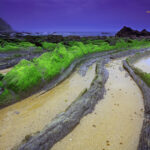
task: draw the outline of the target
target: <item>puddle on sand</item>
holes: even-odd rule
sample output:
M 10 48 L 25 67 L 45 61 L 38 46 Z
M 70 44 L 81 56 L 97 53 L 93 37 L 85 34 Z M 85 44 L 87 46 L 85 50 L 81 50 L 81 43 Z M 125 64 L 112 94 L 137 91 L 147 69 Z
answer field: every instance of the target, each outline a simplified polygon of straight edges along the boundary
M 8 68 L 6 69 L 0 70 L 0 73 L 5 75 L 6 74 L 13 68 Z
M 104 99 L 99 102 L 96 106 L 95 111 L 90 114 L 86 116 L 81 120 L 79 125 L 69 134 L 52 148 L 52 150 L 110 150 L 137 150 L 139 140 L 139 136 L 142 126 L 144 110 L 143 101 L 142 95 L 139 89 L 131 78 L 130 76 L 126 76 L 126 72 L 120 68 L 121 64 L 121 60 L 115 60 L 106 65 L 109 72 L 109 78 L 106 84 L 107 93 L 104 97 Z
M 60 84 L 51 90 L 42 95 L 37 94 L 30 97 L 22 101 L 0 110 L 0 150 L 9 150 L 24 139 L 25 136 L 36 132 L 41 130 L 58 114 L 65 110 L 79 95 L 79 94 L 85 90 L 85 88 L 89 88 L 92 80 L 94 79 L 95 75 L 95 69 L 96 65 L 94 63 L 92 67 L 92 68 L 89 69 L 84 77 L 80 76 L 77 72 L 73 73 L 70 77 Z
M 146 57 L 144 58 L 143 58 L 138 61 L 134 64 L 134 66 L 140 69 L 145 72 L 150 73 L 150 57 Z

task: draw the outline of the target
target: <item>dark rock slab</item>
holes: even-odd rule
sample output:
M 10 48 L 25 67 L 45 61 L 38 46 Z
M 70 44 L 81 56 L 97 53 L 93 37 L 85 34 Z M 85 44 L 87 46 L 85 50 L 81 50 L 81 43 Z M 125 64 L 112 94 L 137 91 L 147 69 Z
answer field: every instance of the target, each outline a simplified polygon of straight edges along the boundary
M 144 120 L 141 134 L 140 138 L 139 147 L 138 145 L 138 150 L 150 150 L 150 115 L 145 115 L 145 119 Z

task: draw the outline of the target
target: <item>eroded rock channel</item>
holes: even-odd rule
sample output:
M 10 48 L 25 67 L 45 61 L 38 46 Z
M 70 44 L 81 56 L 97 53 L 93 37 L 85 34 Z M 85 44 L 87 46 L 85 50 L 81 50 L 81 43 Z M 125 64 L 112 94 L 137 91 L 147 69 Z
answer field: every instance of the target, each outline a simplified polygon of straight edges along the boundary
M 137 150 L 141 130 L 142 126 L 144 110 L 142 94 L 140 90 L 132 79 L 122 67 L 122 60 L 115 60 L 106 65 L 109 72 L 109 78 L 106 83 L 106 87 L 107 91 L 105 96 L 103 100 L 99 101 L 99 102 L 96 106 L 94 111 L 90 114 L 83 118 L 78 126 L 68 135 L 62 140 L 55 145 L 51 150 L 84 150 L 82 149 L 91 150 L 100 150 L 98 149 L 105 150 Z
M 40 93 L 32 96 L 22 101 L 5 108 L 0 110 L 0 150 L 9 150 L 22 141 L 25 137 L 26 136 L 30 135 L 43 129 L 55 116 L 56 115 L 64 111 L 86 88 L 89 88 L 91 83 L 95 76 L 95 69 L 96 65 L 94 63 L 88 70 L 85 76 L 81 76 L 78 72 L 74 72 L 70 77 L 60 84 L 51 90 L 41 95 L 40 94 Z
M 48 149 L 57 150 L 84 150 L 82 149 L 91 150 L 137 150 L 139 145 L 140 135 L 144 118 L 144 108 L 142 92 L 126 70 L 123 69 L 122 59 L 116 59 L 119 56 L 118 54 L 102 58 L 102 57 L 93 58 L 93 60 L 85 66 L 81 66 L 78 72 L 75 72 L 64 81 L 54 88 L 49 91 L 36 94 L 20 102 L 0 110 L 0 144 L 2 150 L 9 150 L 13 149 L 26 150 L 50 150 Z M 115 59 L 107 63 L 109 58 Z M 37 133 L 33 137 L 29 138 L 33 133 Z M 27 139 L 22 143 L 23 138 Z M 126 51 L 123 55 L 126 55 Z M 109 78 L 107 77 L 109 72 Z

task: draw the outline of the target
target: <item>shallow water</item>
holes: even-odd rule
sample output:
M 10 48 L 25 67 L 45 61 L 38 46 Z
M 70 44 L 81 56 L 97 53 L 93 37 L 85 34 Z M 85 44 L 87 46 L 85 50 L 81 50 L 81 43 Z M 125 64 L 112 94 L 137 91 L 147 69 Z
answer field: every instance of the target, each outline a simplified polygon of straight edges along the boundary
M 5 108 L 0 110 L 0 150 L 9 150 L 17 144 L 18 144 L 23 140 L 25 136 L 38 131 L 42 130 L 56 115 L 64 111 L 85 89 L 90 87 L 91 81 L 94 79 L 95 75 L 95 65 L 96 67 L 95 63 L 87 72 L 85 77 L 80 76 L 77 72 L 73 73 L 70 77 L 60 84 L 51 90 L 47 92 L 42 95 L 38 94 L 32 96 L 22 101 Z
M 13 68 L 8 68 L 6 69 L 0 70 L 0 73 L 5 75 L 6 74 Z
M 139 60 L 139 61 L 134 64 L 134 66 L 140 69 L 145 72 L 150 73 L 150 57 L 146 57 Z
M 144 108 L 143 104 L 143 100 L 141 92 L 135 83 L 127 73 L 123 69 L 121 66 L 121 60 L 116 60 L 106 65 L 109 72 L 109 78 L 106 85 L 107 92 L 103 100 L 100 101 L 96 106 L 94 112 L 86 116 L 81 120 L 79 125 L 68 135 L 54 146 L 51 150 L 137 150 L 138 143 L 139 141 L 139 137 L 143 121 Z

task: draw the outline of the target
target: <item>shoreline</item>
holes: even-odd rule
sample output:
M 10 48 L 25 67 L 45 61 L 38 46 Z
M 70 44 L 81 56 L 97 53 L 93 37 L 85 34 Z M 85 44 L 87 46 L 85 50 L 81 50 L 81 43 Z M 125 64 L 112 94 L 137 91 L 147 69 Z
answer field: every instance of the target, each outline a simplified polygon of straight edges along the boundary
M 59 115 L 52 121 L 55 121 L 50 124 L 49 128 L 46 129 L 41 132 L 41 133 L 34 137 L 30 139 L 28 143 L 27 141 L 27 144 L 22 145 L 19 149 L 20 150 L 26 150 L 26 147 L 28 150 L 28 146 L 29 146 L 31 150 L 32 150 L 32 147 L 33 149 L 33 150 L 38 148 L 38 144 L 35 143 L 39 141 L 41 141 L 37 139 L 44 137 L 44 133 L 46 136 L 47 130 L 50 132 L 50 136 L 52 134 L 51 131 L 53 131 L 54 127 L 53 129 L 53 126 L 56 126 L 57 122 L 59 125 L 59 121 L 56 120 L 59 120 L 59 117 L 62 118 L 65 119 L 61 116 L 63 116 L 63 114 L 60 114 L 60 116 Z M 103 55 L 103 59 L 105 59 L 104 63 L 105 61 L 105 63 L 111 60 L 109 59 L 111 58 L 115 59 L 117 58 L 127 56 L 135 53 L 138 51 L 133 51 L 135 52 L 130 52 L 130 54 L 127 53 L 129 52 L 123 52 L 115 54 L 104 56 Z M 54 139 L 56 139 L 56 141 L 61 139 L 57 138 L 60 136 L 55 136 L 58 137 Z M 51 147 L 55 142 L 54 143 L 52 142 L 51 144 L 49 143 L 51 146 L 48 147 Z M 108 76 L 104 75 L 105 76 L 104 80 L 105 82 L 105 78 L 108 78 L 106 77 Z M 66 127 L 68 128 L 68 123 L 70 122 L 68 122 Z M 71 106 L 75 104 L 74 103 L 70 106 L 71 107 L 73 107 Z M 33 147 L 31 146 L 35 145 L 35 147 Z M 143 51 L 147 51 L 145 50 L 140 50 Z M 66 132 L 63 133 L 66 135 Z M 64 126 L 63 129 L 65 130 Z M 56 135 L 51 136 L 53 137 Z M 58 131 L 56 130 L 55 130 L 56 132 Z M 47 148 L 44 149 L 47 150 Z M 61 123 L 61 118 L 60 120 Z M 96 59 L 95 61 L 97 61 Z M 90 110 L 89 112 L 91 112 Z M 84 94 L 83 95 L 84 97 Z M 82 99 L 82 96 L 81 97 Z M 69 111 L 69 108 L 68 109 Z

